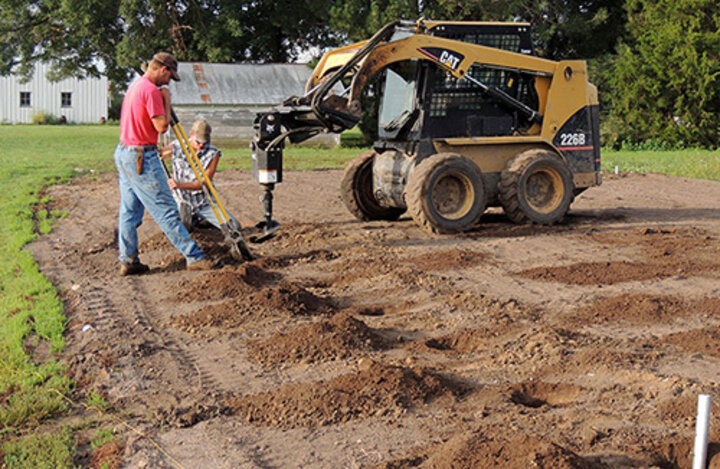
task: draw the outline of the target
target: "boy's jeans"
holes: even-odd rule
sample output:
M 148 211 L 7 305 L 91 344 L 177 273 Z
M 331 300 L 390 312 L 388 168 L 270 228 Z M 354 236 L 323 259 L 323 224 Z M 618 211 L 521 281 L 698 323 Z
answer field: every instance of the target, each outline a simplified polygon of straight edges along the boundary
M 200 218 L 205 220 L 220 230 L 221 226 L 220 223 L 213 210 L 210 204 L 206 202 L 199 208 L 193 211 L 194 215 L 198 216 Z M 233 215 L 226 211 L 230 219 L 234 220 L 237 227 L 240 227 L 240 225 L 237 221 Z M 219 210 L 219 206 L 215 208 Z

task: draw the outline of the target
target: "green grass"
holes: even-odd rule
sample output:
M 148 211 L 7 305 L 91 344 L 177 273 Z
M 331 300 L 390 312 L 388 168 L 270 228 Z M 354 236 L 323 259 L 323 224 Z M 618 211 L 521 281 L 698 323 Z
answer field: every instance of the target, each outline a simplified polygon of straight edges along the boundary
M 19 469 L 67 469 L 75 467 L 73 461 L 76 451 L 76 441 L 70 429 L 64 428 L 55 434 L 25 437 L 15 441 L 7 442 L 2 445 L 2 451 L 5 455 L 3 460 L 8 468 Z
M 110 443 L 116 440 L 114 435 L 112 429 L 98 429 L 95 436 L 91 441 L 91 447 L 93 450 L 105 444 Z
M 103 412 L 107 410 L 109 406 L 108 402 L 98 393 L 95 391 L 91 391 L 87 398 L 87 405 L 96 409 L 99 411 Z
M 51 208 L 53 203 L 42 193 L 45 187 L 70 180 L 75 175 L 112 171 L 114 167 L 112 155 L 118 138 L 118 126 L 56 126 L 0 126 L 0 249 L 0 386 L 0 439 L 15 438 L 33 428 L 38 422 L 63 412 L 67 407 L 60 393 L 68 395 L 72 390 L 72 382 L 65 376 L 63 366 L 46 352 L 41 360 L 32 350 L 63 351 L 66 322 L 62 303 L 55 289 L 41 273 L 24 246 L 40 233 L 49 233 L 55 219 L 65 214 Z M 720 180 L 720 153 L 701 150 L 651 152 L 647 151 L 616 151 L 604 150 L 603 167 L 611 172 L 617 164 L 621 171 L 657 172 L 682 176 Z M 42 457 L 48 461 L 67 460 L 64 448 L 71 448 L 66 432 L 57 435 L 21 439 L 4 443 L 2 449 L 7 467 L 33 467 L 34 455 L 47 451 Z M 323 168 L 339 168 L 364 150 L 360 148 L 339 148 L 333 149 L 302 147 L 286 149 L 283 163 L 286 170 L 305 170 Z M 237 148 L 226 147 L 220 168 L 250 169 L 250 150 L 245 147 Z
M 50 201 L 41 192 L 45 186 L 69 180 L 72 176 L 89 170 L 106 171 L 112 169 L 112 150 L 117 139 L 117 128 L 94 126 L 0 126 L 0 186 L 2 190 L 0 201 L 0 358 L 0 435 L 13 436 L 45 419 L 64 411 L 67 405 L 61 394 L 70 394 L 72 384 L 61 364 L 46 351 L 58 352 L 63 349 L 66 318 L 56 290 L 42 274 L 24 246 L 35 238 L 38 232 L 45 233 L 51 229 L 53 219 L 62 214 L 43 205 Z M 43 457 L 48 461 L 58 462 L 64 457 L 58 448 L 65 448 L 65 436 L 61 434 L 37 439 L 27 438 L 3 446 L 7 467 L 55 467 L 54 462 L 48 466 L 36 465 L 33 454 L 38 451 L 49 451 Z M 35 349 L 44 351 L 42 357 L 33 353 Z
M 619 151 L 605 149 L 601 152 L 603 169 L 608 172 L 612 172 L 617 164 L 620 173 L 631 171 L 645 173 L 649 172 L 666 174 L 676 176 L 715 180 L 720 180 L 720 151 L 714 150 L 691 149 L 664 151 L 633 151 L 623 150 Z

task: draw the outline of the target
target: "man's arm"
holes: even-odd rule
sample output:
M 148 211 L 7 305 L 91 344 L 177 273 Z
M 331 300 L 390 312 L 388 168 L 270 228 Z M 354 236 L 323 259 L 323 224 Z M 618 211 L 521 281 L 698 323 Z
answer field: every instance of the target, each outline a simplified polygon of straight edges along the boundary
M 159 133 L 165 133 L 170 125 L 171 108 L 170 103 L 170 92 L 168 88 L 164 87 L 160 89 L 162 95 L 164 103 L 165 113 L 164 115 L 154 116 L 152 118 L 153 125 L 158 132 Z

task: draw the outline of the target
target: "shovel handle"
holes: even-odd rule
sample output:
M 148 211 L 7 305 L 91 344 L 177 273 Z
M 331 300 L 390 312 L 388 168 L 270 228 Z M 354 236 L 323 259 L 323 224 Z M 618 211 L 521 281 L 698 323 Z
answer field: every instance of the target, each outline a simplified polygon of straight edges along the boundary
M 171 113 L 171 121 L 170 119 L 171 126 L 174 126 L 178 124 L 179 122 L 179 120 L 173 108 L 171 107 L 170 111 Z

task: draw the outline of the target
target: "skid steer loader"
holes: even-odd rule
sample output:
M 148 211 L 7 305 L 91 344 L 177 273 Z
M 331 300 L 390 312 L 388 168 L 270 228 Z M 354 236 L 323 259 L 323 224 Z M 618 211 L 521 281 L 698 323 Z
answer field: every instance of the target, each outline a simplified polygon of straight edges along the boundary
M 285 139 L 295 144 L 323 132 L 341 132 L 356 125 L 362 116 L 361 94 L 371 78 L 380 77 L 379 138 L 369 152 L 363 153 L 348 164 L 341 185 L 341 197 L 351 214 L 362 220 L 394 220 L 407 211 L 422 228 L 433 233 L 455 233 L 467 231 L 477 224 L 488 206 L 501 206 L 509 219 L 517 223 L 553 224 L 563 219 L 576 195 L 587 188 L 601 184 L 598 98 L 596 87 L 588 82 L 586 62 L 580 60 L 552 61 L 534 56 L 528 23 L 506 23 L 430 21 L 422 19 L 416 22 L 395 22 L 387 25 L 368 40 L 327 52 L 314 69 L 304 96 L 289 98 L 281 105 L 255 116 L 252 150 L 253 177 L 266 188 L 263 198 L 265 231 L 270 237 L 277 224 L 272 218 L 272 190 L 282 179 L 282 155 Z

